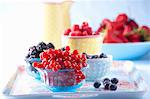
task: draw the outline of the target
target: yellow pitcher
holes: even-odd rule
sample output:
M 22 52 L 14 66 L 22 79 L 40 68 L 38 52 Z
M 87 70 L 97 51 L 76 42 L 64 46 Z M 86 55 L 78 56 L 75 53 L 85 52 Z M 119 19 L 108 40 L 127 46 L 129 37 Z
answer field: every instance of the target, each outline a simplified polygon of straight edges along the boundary
M 72 3 L 72 1 L 68 0 L 69 1 L 58 2 L 60 3 L 56 2 L 58 3 L 54 2 L 44 2 L 45 11 L 44 15 L 45 13 L 45 24 L 44 28 L 43 41 L 48 43 L 49 42 L 55 43 L 53 44 L 57 47 L 55 48 L 60 48 L 61 46 L 61 36 L 65 29 L 70 27 L 70 17 L 69 13 L 70 7 Z

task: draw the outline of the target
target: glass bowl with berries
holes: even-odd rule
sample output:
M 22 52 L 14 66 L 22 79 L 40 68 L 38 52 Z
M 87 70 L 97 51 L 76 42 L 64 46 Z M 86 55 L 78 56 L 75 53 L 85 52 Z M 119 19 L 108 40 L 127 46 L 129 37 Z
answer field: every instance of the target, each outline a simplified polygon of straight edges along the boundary
M 113 58 L 116 60 L 126 60 L 130 59 L 134 60 L 140 58 L 145 55 L 150 51 L 150 28 L 147 26 L 140 26 L 132 19 L 124 13 L 122 13 L 118 15 L 115 20 L 104 19 L 101 24 L 97 31 L 96 32 L 98 33 L 103 32 L 104 34 L 104 39 L 103 43 L 102 52 L 113 55 Z
M 103 53 L 102 53 L 99 55 L 89 55 L 85 53 L 82 53 L 86 55 L 87 59 L 88 68 L 87 68 L 85 72 L 86 76 L 86 81 L 88 81 L 92 82 L 98 79 L 99 79 L 105 75 L 108 71 L 112 64 L 112 57 L 111 55 L 107 55 Z
M 77 24 L 73 25 L 73 27 L 71 28 L 69 28 L 65 31 L 63 36 L 62 37 L 62 45 L 64 46 L 68 46 L 66 45 L 70 46 L 71 50 L 72 51 L 76 49 L 80 52 L 79 53 L 85 52 L 89 54 L 96 54 L 100 53 L 102 45 L 103 37 L 102 35 L 99 35 L 99 33 L 93 32 L 92 28 L 91 28 L 87 22 L 83 22 L 81 26 L 80 26 Z
M 82 86 L 85 79 L 85 75 L 83 71 L 86 66 L 87 66 L 86 61 L 86 56 L 83 54 L 78 54 L 80 53 L 76 50 L 75 49 L 72 53 L 70 50 L 70 47 L 68 46 L 64 47 L 66 48 L 60 49 L 55 49 L 57 50 L 51 49 L 51 48 L 45 51 L 40 54 L 40 58 L 42 62 L 34 62 L 33 65 L 39 72 L 42 80 L 47 88 L 54 92 L 63 92 L 70 91 L 68 92 L 76 91 L 76 89 Z
M 32 64 L 34 63 L 32 62 L 41 62 L 40 55 L 40 53 L 47 49 L 52 48 L 54 49 L 55 48 L 53 44 L 51 43 L 45 44 L 47 43 L 41 42 L 36 46 L 33 46 L 29 48 L 27 56 L 25 58 L 26 64 L 27 62 L 26 68 L 26 72 L 27 70 L 28 74 L 34 77 L 39 80 L 40 80 L 40 76 L 39 73 L 36 68 L 34 68 Z

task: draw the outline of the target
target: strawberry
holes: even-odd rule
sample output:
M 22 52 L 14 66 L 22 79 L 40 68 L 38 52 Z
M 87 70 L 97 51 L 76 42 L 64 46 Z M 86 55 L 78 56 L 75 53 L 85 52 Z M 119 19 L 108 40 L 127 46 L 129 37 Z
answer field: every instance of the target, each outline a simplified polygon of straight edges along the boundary
M 139 27 L 137 23 L 132 19 L 129 19 L 127 23 L 127 25 L 131 26 L 132 29 L 137 29 Z
M 120 14 L 119 14 L 116 19 L 116 22 L 119 22 L 126 23 L 128 19 L 128 16 L 124 13 Z
M 133 33 L 135 34 L 132 34 L 128 36 L 128 40 L 131 42 L 140 42 L 141 40 L 141 36 L 137 33 Z
M 132 29 L 130 25 L 128 25 L 124 27 L 123 35 L 126 36 L 130 34 L 132 30 Z
M 147 26 L 143 26 L 140 28 L 146 32 L 146 33 L 150 33 L 150 28 Z

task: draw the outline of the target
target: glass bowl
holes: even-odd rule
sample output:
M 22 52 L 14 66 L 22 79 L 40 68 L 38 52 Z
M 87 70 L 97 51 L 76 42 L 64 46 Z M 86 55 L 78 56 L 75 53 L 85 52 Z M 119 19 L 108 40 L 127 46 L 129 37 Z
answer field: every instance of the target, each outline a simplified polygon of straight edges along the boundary
M 101 48 L 102 46 L 103 36 L 99 35 L 89 36 L 64 36 L 63 34 L 62 39 L 62 45 L 65 46 L 70 46 L 71 50 L 72 51 L 76 49 L 77 50 L 81 53 L 86 52 L 84 53 L 91 54 L 99 54 L 102 48 Z
M 46 87 L 47 88 L 52 91 L 55 92 L 75 92 L 77 88 L 80 88 L 83 84 L 84 80 L 83 80 L 79 83 L 78 84 L 76 80 L 75 71 L 72 69 L 68 69 L 60 70 L 55 72 L 51 70 L 43 69 L 39 69 L 37 68 L 40 74 L 41 78 L 41 79 L 44 83 Z
M 107 55 L 108 57 L 107 58 L 103 58 L 91 59 L 87 59 L 88 68 L 87 68 L 85 72 L 86 76 L 86 81 L 88 81 L 92 82 L 99 79 L 105 75 L 108 71 L 110 67 L 112 64 L 112 56 L 111 55 Z
M 27 73 L 35 78 L 35 79 L 40 80 L 41 80 L 40 75 L 38 71 L 35 67 L 33 67 L 32 63 L 35 62 L 41 62 L 40 58 L 28 58 L 30 59 L 25 59 L 25 60 L 27 64 L 25 68 L 26 68 Z

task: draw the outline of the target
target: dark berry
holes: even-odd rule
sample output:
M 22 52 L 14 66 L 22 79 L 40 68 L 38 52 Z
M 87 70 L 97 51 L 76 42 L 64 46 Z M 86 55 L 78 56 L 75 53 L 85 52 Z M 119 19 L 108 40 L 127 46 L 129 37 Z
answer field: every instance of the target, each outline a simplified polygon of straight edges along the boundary
M 29 52 L 25 58 L 29 58 L 30 56 Z
M 41 47 L 42 49 L 46 50 L 46 47 L 47 49 L 46 43 L 42 42 L 40 42 L 37 46 Z
M 93 88 L 99 88 L 101 85 L 101 83 L 97 81 L 96 81 L 93 86 L 95 87 Z
M 104 80 L 103 78 L 103 85 L 107 84 L 105 83 L 110 83 L 110 79 L 109 78 L 105 78 Z
M 101 53 L 99 57 L 100 58 L 107 58 L 107 55 L 103 53 Z
M 64 47 L 60 49 L 63 51 L 65 51 L 65 47 Z
M 39 51 L 43 51 L 45 48 L 42 47 L 42 45 L 38 45 L 37 47 L 36 45 L 36 49 Z
M 48 43 L 47 45 L 47 49 L 51 48 L 54 49 L 55 49 L 55 47 L 52 43 Z
M 111 84 L 109 87 L 109 89 L 113 91 L 117 90 L 117 86 L 115 84 Z
M 116 78 L 112 78 L 111 81 L 111 83 L 116 84 L 120 81 Z
M 29 48 L 29 52 L 34 51 L 32 50 L 36 50 L 36 46 L 33 46 Z
M 110 84 L 111 83 L 105 83 L 104 85 L 104 89 L 107 90 L 109 90 Z
M 30 51 L 30 55 L 35 55 L 37 53 L 37 49 L 33 49 L 35 50 Z
M 92 55 L 91 58 L 94 59 L 98 58 L 98 55 Z

